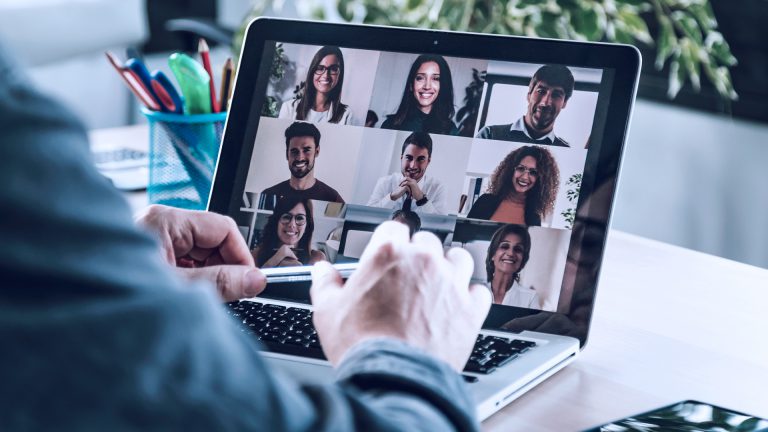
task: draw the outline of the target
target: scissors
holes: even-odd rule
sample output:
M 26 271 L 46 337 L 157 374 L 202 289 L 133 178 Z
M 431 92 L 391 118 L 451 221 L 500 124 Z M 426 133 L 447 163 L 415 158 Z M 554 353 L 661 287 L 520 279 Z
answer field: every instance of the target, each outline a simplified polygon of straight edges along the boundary
M 138 58 L 129 58 L 125 64 L 125 68 L 136 76 L 148 90 L 161 109 L 166 112 L 183 114 L 183 102 L 181 97 L 168 77 L 161 71 L 157 70 L 150 73 L 145 64 Z

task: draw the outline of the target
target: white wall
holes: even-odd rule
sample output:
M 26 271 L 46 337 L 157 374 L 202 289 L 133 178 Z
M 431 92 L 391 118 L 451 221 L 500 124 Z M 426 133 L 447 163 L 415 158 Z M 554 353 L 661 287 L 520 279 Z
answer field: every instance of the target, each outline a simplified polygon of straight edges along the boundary
M 636 104 L 622 169 L 613 222 L 613 228 L 763 267 L 768 267 L 768 125 L 732 119 L 725 116 L 698 112 L 647 101 L 639 100 Z

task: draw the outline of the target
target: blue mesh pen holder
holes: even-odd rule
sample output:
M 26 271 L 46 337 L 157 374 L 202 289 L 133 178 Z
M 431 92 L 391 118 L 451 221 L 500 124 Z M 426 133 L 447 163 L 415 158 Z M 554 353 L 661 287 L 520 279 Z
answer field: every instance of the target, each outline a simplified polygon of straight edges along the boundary
M 184 115 L 142 110 L 149 123 L 150 144 L 148 198 L 150 203 L 162 204 L 187 209 L 203 209 L 207 207 L 214 169 L 217 161 L 224 124 L 227 112 L 207 114 Z

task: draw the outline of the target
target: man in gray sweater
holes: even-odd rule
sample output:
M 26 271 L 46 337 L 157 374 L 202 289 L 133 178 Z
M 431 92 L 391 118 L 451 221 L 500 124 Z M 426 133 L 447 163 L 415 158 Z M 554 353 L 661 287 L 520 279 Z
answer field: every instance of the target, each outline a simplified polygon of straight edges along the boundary
M 485 289 L 468 286 L 472 269 L 470 256 L 456 249 L 445 255 L 437 238 L 421 232 L 409 240 L 406 227 L 392 222 L 380 227 L 361 261 L 361 268 L 344 286 L 333 268 L 323 264 L 314 268 L 312 292 L 316 324 L 326 355 L 337 370 L 338 382 L 327 386 L 306 386 L 269 369 L 258 353 L 258 344 L 239 331 L 223 311 L 220 301 L 258 294 L 265 285 L 231 219 L 216 214 L 152 207 L 138 220 L 145 230 L 135 228 L 126 202 L 92 166 L 85 132 L 79 122 L 55 102 L 35 92 L 0 47 L 0 337 L 5 344 L 0 359 L 0 430 L 336 430 L 477 430 L 474 408 L 459 374 L 491 301 Z M 188 261 L 216 266 L 182 270 L 168 264 Z

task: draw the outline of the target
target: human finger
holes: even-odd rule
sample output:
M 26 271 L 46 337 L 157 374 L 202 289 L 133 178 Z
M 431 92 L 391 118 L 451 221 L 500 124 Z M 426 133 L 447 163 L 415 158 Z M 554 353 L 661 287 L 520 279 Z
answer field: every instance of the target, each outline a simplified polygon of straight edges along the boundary
M 452 264 L 455 277 L 455 279 L 461 282 L 461 286 L 468 286 L 474 271 L 474 262 L 469 252 L 461 248 L 451 248 L 446 254 L 446 259 Z
M 218 249 L 220 255 L 225 263 L 231 264 L 254 265 L 253 259 L 241 234 L 235 223 L 231 218 L 211 212 L 190 212 L 187 221 L 189 228 L 193 235 L 194 247 L 200 249 Z
M 386 221 L 377 227 L 362 254 L 360 260 L 361 263 L 371 260 L 377 250 L 383 245 L 389 243 L 394 246 L 398 245 L 407 244 L 410 240 L 408 228 L 405 224 L 393 221 Z
M 426 248 L 430 253 L 443 257 L 443 245 L 441 241 L 432 233 L 427 231 L 418 231 L 412 236 L 411 242 L 416 245 Z
M 243 298 L 255 297 L 262 292 L 266 285 L 266 278 L 260 270 L 249 266 L 239 265 L 222 265 L 216 266 L 178 269 L 180 272 L 190 279 L 202 279 L 207 280 L 215 284 L 218 292 L 222 299 L 226 302 L 237 300 Z
M 337 270 L 329 263 L 325 261 L 319 261 L 313 265 L 311 270 L 312 282 L 310 289 L 310 295 L 312 303 L 315 304 L 316 300 L 320 298 L 333 290 L 340 289 L 342 288 L 343 282 L 341 277 Z
M 489 289 L 485 286 L 481 284 L 472 284 L 469 289 L 470 298 L 472 302 L 472 308 L 478 320 L 477 324 L 480 325 L 484 321 L 488 314 L 492 303 L 492 295 Z

